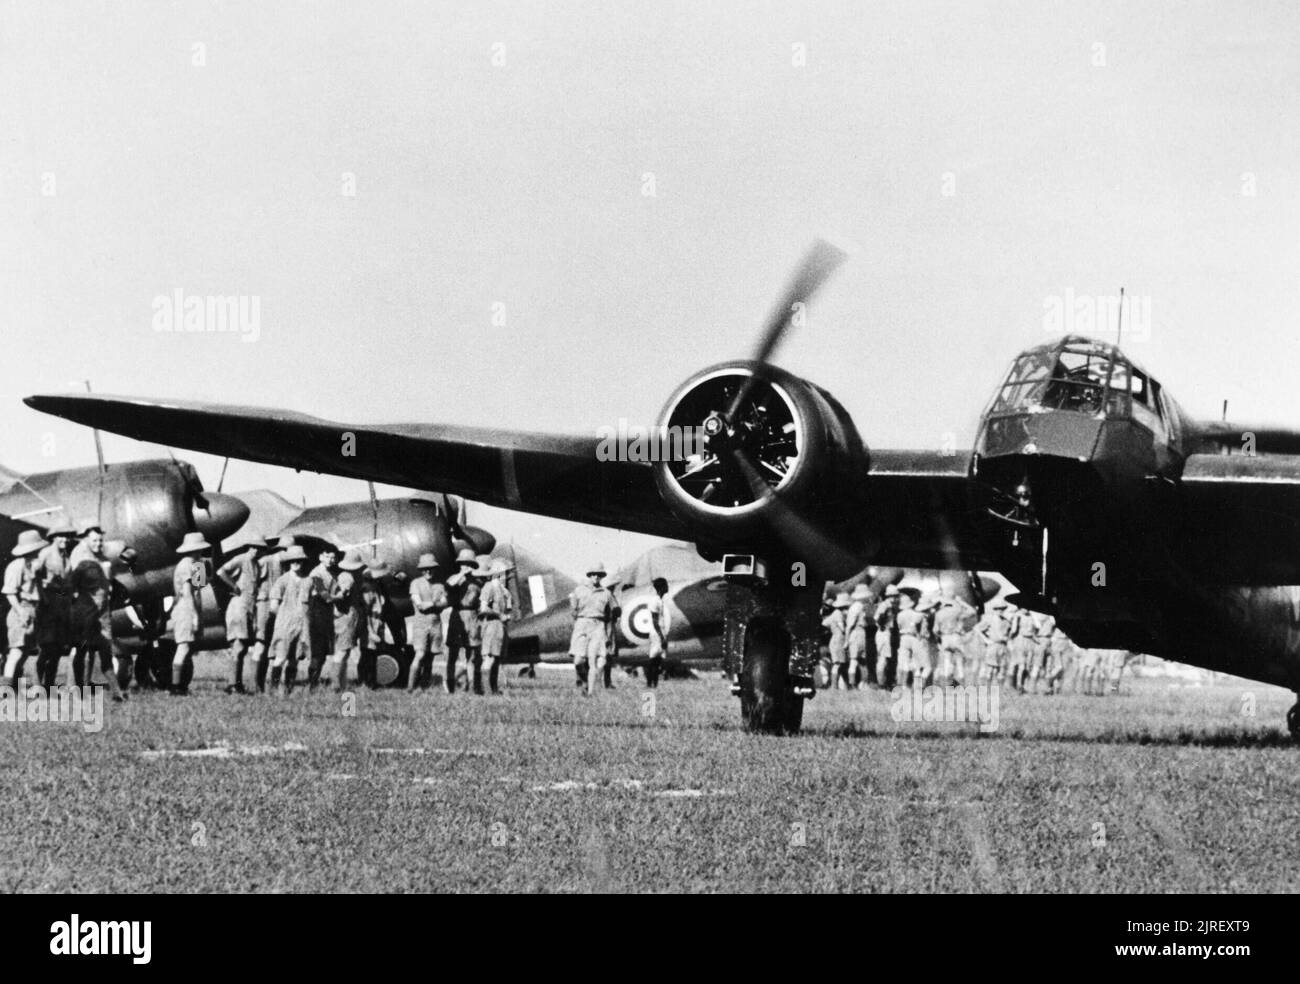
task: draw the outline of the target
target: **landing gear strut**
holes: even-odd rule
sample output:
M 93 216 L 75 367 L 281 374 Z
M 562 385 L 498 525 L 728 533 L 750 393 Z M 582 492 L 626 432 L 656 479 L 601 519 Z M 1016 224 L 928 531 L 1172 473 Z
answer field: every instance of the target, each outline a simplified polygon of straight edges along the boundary
M 784 588 L 778 576 L 776 585 L 769 585 L 761 561 L 730 554 L 724 559 L 728 588 L 724 650 L 728 672 L 733 681 L 732 693 L 740 697 L 742 718 L 746 730 L 757 734 L 794 735 L 801 729 L 804 700 L 814 695 L 812 674 L 817 652 L 817 619 L 820 591 Z M 810 576 L 812 583 L 821 584 Z

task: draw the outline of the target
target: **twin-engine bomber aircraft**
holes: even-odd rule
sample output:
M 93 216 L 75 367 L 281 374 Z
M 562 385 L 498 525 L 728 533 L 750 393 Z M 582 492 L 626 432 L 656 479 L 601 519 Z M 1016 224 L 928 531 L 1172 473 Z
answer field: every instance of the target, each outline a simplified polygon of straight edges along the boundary
M 982 417 L 973 451 L 868 450 L 846 410 L 830 393 L 769 363 L 791 319 L 844 257 L 839 249 L 817 242 L 770 318 L 752 359 L 717 364 L 687 379 L 668 399 L 659 422 L 663 427 L 700 428 L 707 437 L 698 453 L 658 462 L 599 460 L 596 439 L 429 424 L 374 426 L 336 423 L 284 411 L 85 395 L 33 395 L 27 405 L 94 427 L 196 451 L 457 494 L 500 507 L 691 541 L 706 559 L 723 559 L 729 583 L 724 648 L 748 729 L 772 734 L 798 731 L 816 657 L 823 583 L 847 578 L 869 565 L 999 571 L 1020 590 L 1019 605 L 1049 612 L 1080 647 L 1132 649 L 1300 691 L 1300 432 L 1192 421 L 1153 378 L 1114 346 L 1071 335 L 1018 355 Z M 355 458 L 337 454 L 344 431 L 356 434 Z M 1299 703 L 1287 714 L 1290 730 L 1300 738 Z

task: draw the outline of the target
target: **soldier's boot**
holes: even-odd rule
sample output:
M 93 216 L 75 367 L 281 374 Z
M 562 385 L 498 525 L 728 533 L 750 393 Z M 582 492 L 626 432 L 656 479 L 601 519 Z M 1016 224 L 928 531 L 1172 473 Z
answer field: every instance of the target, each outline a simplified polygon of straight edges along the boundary
M 315 692 L 318 685 L 325 658 L 312 656 L 309 663 L 307 678 L 309 692 Z
M 477 695 L 484 695 L 481 666 L 478 662 L 474 662 L 472 669 L 472 686 L 473 692 Z
M 499 658 L 492 658 L 487 661 L 489 666 L 488 673 L 489 688 L 491 693 L 498 694 L 501 692 L 499 686 Z
M 270 686 L 272 690 L 276 690 L 280 687 L 283 675 L 284 669 L 283 665 L 278 666 L 272 665 L 270 669 Z
M 280 692 L 281 696 L 286 696 L 292 692 L 296 681 L 297 671 L 297 665 L 291 663 L 285 667 L 281 682 Z
M 608 662 L 607 661 L 603 669 L 603 684 L 605 689 L 616 689 L 612 681 L 612 663 Z
M 255 660 L 255 685 L 256 691 L 260 694 L 265 693 L 268 667 L 268 661 L 264 653 Z
M 414 693 L 419 686 L 424 673 L 424 660 L 421 658 L 411 663 L 408 675 L 408 684 L 406 689 L 408 693 Z
M 72 656 L 72 669 L 75 686 L 81 689 L 85 684 L 85 652 L 84 647 L 79 646 L 74 649 Z
M 348 653 L 342 653 L 337 656 L 335 660 L 335 690 L 339 693 L 345 692 L 347 688 L 348 678 Z

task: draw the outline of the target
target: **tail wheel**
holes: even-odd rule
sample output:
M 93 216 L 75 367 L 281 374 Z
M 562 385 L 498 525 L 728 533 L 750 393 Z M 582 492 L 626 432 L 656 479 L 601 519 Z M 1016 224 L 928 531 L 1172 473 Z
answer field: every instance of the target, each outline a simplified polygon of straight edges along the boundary
M 801 725 L 803 699 L 792 694 L 788 682 L 788 669 L 790 650 L 790 637 L 776 621 L 756 618 L 746 629 L 744 662 L 740 678 L 740 692 L 742 719 L 747 730 L 754 733 L 776 735 L 797 733 Z

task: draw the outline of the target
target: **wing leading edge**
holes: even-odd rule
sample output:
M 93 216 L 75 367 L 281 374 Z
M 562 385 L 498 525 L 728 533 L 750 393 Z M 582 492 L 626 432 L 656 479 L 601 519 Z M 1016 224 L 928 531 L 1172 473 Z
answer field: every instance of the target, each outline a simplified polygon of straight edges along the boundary
M 58 394 L 27 397 L 27 406 L 92 427 L 173 447 L 297 469 L 455 494 L 493 506 L 689 542 L 691 532 L 666 508 L 657 491 L 649 463 L 598 460 L 596 438 L 433 424 L 356 425 L 335 422 L 291 411 L 187 402 L 159 402 L 101 395 Z M 970 510 L 966 471 L 968 452 L 874 451 L 868 476 L 870 513 L 862 519 L 877 531 L 879 546 L 870 562 L 912 567 L 987 569 L 991 562 L 982 550 Z

